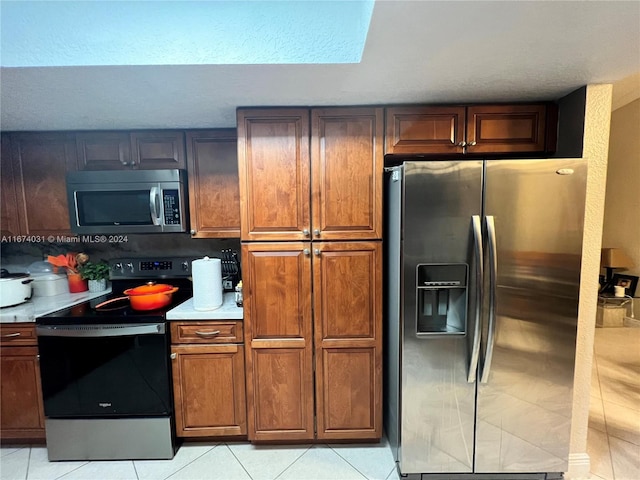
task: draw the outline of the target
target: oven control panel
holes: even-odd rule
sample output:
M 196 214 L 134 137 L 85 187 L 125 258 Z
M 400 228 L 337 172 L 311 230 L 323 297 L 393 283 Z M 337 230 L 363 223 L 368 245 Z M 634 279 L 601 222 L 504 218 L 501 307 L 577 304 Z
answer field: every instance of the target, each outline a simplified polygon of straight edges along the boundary
M 187 277 L 191 276 L 191 263 L 196 258 L 190 257 L 185 257 L 153 258 L 148 257 L 144 258 L 123 258 L 113 259 L 109 261 L 110 267 L 110 279 L 127 279 L 142 278 L 146 279 L 161 278 L 170 278 Z

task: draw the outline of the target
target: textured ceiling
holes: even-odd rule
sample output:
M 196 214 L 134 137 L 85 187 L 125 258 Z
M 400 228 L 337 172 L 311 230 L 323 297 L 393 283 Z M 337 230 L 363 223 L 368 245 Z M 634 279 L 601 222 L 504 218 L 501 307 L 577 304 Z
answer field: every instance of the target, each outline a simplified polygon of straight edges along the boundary
M 235 110 L 237 106 L 338 105 L 522 101 L 556 99 L 585 84 L 618 82 L 640 71 L 640 2 L 598 1 L 516 1 L 508 2 L 410 1 L 378 0 L 375 4 L 361 63 L 347 64 L 214 65 L 1 68 L 0 105 L 2 130 L 177 128 L 214 128 L 235 126 Z M 640 77 L 634 76 L 627 97 L 633 99 L 636 83 Z
M 344 1 L 292 0 L 231 1 L 227 0 L 205 1 L 181 0 L 147 1 L 86 1 L 70 0 L 50 2 L 4 0 L 0 5 L 1 11 L 2 67 L 126 65 L 166 65 L 332 63 L 358 62 L 361 57 L 373 7 L 373 0 Z

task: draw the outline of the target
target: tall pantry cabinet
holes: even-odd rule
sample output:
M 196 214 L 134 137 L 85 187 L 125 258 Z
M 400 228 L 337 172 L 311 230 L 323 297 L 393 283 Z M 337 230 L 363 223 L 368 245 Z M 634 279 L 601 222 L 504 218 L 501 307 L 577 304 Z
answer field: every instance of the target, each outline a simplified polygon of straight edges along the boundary
M 238 109 L 238 153 L 240 184 L 247 383 L 248 437 L 253 441 L 327 439 L 378 439 L 382 433 L 382 265 L 382 212 L 383 112 L 381 108 Z

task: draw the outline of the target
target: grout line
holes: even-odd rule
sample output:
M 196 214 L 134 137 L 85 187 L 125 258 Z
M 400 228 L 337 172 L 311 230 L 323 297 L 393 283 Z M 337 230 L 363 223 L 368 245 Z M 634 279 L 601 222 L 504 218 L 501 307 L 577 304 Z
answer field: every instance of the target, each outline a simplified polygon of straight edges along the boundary
M 163 480 L 167 480 L 181 471 L 185 468 L 201 458 L 205 455 L 207 454 L 220 445 L 219 443 L 218 443 L 191 461 L 187 463 L 177 470 L 169 475 Z M 175 459 L 175 454 L 174 457 Z
M 290 468 L 297 462 L 307 453 L 315 446 L 312 444 L 299 456 L 289 465 L 273 479 L 276 480 L 279 478 Z
M 253 478 L 246 468 L 245 467 L 240 460 L 235 454 L 232 449 L 231 449 L 227 443 L 225 443 L 226 448 L 227 448 L 232 455 L 240 465 L 242 469 L 246 472 L 250 479 L 253 480 Z
M 135 463 L 136 462 L 132 460 L 132 464 L 134 469 L 134 474 L 135 472 L 136 478 L 138 480 L 140 480 L 139 477 Z M 175 454 L 174 455 L 175 457 Z
M 328 444 L 323 444 L 327 447 L 335 454 L 343 460 L 353 468 L 361 475 L 364 477 L 362 478 L 369 480 L 369 477 L 362 472 L 355 466 L 349 462 L 349 460 L 344 457 L 336 450 Z M 386 480 L 386 476 L 385 479 Z

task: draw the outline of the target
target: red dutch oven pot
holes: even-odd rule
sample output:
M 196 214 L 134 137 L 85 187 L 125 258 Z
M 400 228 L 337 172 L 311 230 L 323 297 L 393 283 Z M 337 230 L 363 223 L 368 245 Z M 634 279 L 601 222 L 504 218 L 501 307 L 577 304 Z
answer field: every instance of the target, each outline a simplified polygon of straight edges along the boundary
M 165 284 L 157 284 L 153 282 L 146 283 L 148 284 L 125 290 L 123 293 L 127 296 L 122 297 L 118 297 L 98 304 L 95 308 L 99 310 L 103 307 L 115 302 L 129 299 L 132 310 L 148 311 L 163 308 L 171 303 L 172 295 L 180 288 Z

